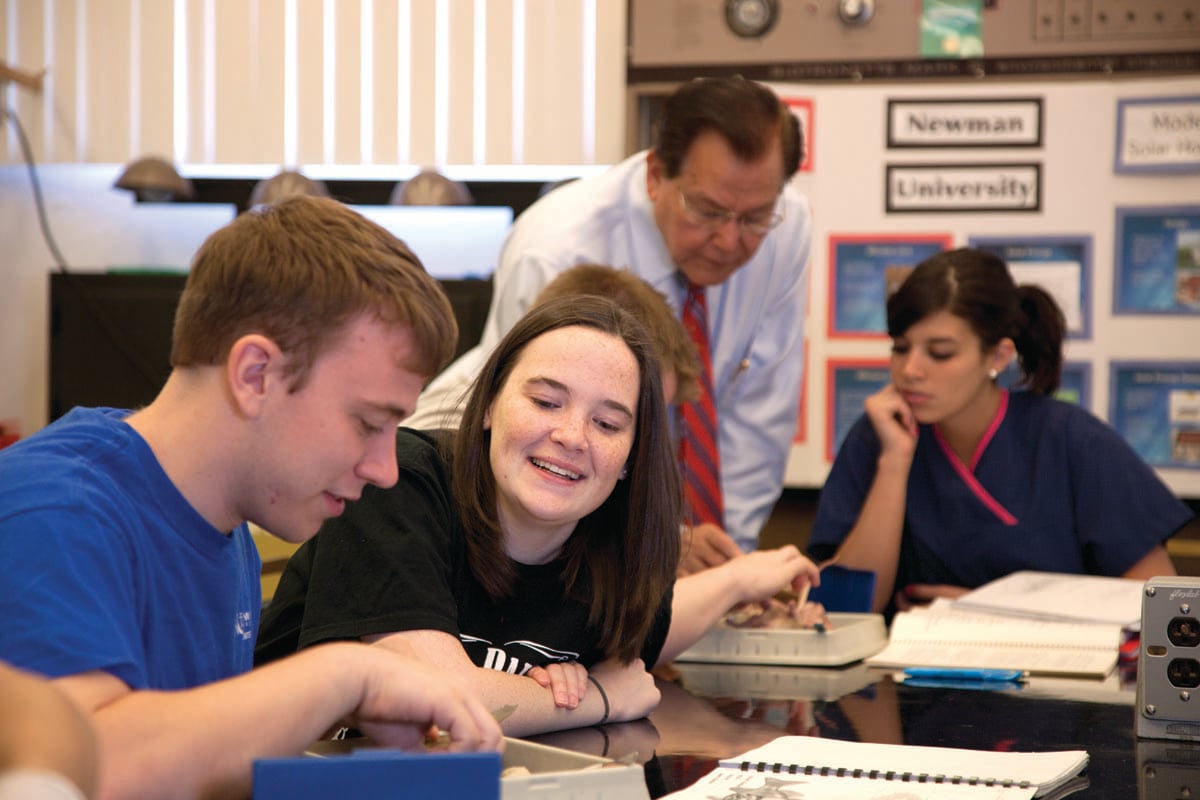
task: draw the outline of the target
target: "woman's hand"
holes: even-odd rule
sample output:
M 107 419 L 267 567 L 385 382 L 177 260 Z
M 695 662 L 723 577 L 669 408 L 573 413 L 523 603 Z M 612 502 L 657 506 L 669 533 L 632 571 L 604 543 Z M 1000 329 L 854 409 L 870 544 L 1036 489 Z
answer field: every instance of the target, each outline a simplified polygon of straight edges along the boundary
M 898 611 L 904 611 L 916 607 L 927 605 L 939 598 L 955 599 L 965 594 L 970 590 L 965 587 L 951 585 L 911 584 L 895 592 L 895 604 Z
M 636 659 L 625 665 L 611 659 L 594 665 L 589 675 L 600 684 L 609 702 L 609 713 L 607 722 L 629 721 L 646 717 L 657 705 L 661 697 L 660 692 L 642 660 Z
M 557 708 L 575 709 L 586 693 L 588 682 L 588 670 L 577 662 L 559 662 L 550 664 L 545 667 L 534 667 L 525 674 L 544 688 L 550 688 Z
M 916 420 L 911 408 L 893 384 L 890 383 L 878 392 L 868 397 L 864 404 L 865 412 L 872 424 L 880 440 L 883 452 L 902 453 L 910 458 L 916 447 L 918 429 Z

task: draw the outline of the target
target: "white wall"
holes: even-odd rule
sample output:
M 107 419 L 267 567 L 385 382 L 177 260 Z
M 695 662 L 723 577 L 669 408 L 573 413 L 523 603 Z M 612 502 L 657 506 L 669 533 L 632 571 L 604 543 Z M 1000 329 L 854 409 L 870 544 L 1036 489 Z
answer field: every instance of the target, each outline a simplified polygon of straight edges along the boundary
M 955 246 L 965 246 L 970 237 L 1092 236 L 1091 295 L 1092 337 L 1067 340 L 1066 359 L 1091 364 L 1091 410 L 1102 418 L 1109 418 L 1109 363 L 1113 360 L 1200 360 L 1200 316 L 1158 315 L 1113 315 L 1114 241 L 1115 211 L 1118 206 L 1200 205 L 1200 174 L 1150 175 L 1113 173 L 1118 98 L 1200 95 L 1200 76 L 1151 79 L 988 81 L 912 84 L 775 85 L 783 95 L 814 100 L 814 171 L 797 175 L 797 184 L 813 201 L 815 221 L 811 268 L 810 314 L 806 325 L 809 342 L 803 410 L 807 439 L 793 449 L 788 469 L 789 485 L 821 486 L 830 466 L 825 453 L 827 408 L 826 362 L 831 359 L 885 359 L 891 340 L 828 337 L 830 280 L 829 237 L 834 234 L 950 234 Z M 888 163 L 1038 162 L 1042 164 L 1042 210 L 1037 213 L 885 213 L 884 172 Z M 887 100 L 933 98 L 1043 98 L 1044 135 L 1041 148 L 945 148 L 933 150 L 886 149 Z M 1158 470 L 1177 493 L 1200 497 L 1200 470 Z

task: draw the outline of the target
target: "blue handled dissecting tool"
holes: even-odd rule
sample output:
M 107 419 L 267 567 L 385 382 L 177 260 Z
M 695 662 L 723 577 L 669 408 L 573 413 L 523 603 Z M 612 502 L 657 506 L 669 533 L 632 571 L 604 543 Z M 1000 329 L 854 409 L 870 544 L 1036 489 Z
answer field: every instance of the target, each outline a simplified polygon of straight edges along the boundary
M 904 678 L 913 678 L 932 681 L 974 682 L 987 683 L 1016 683 L 1023 682 L 1028 676 L 1028 672 L 1023 670 L 971 668 L 914 668 L 903 669 Z

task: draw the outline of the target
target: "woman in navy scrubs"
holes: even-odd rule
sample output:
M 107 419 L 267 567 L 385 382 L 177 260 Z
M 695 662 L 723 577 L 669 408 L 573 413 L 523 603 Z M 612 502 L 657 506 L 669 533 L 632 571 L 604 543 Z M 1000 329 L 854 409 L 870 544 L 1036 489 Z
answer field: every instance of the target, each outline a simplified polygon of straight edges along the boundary
M 1115 431 L 1081 407 L 1052 398 L 1060 379 L 1065 320 L 1050 294 L 1033 285 L 1016 286 L 1003 260 L 979 250 L 961 249 L 938 254 L 919 264 L 887 303 L 888 333 L 892 338 L 891 383 L 865 401 L 865 412 L 845 438 L 822 492 L 808 551 L 817 563 L 835 556 L 840 565 L 876 572 L 875 610 L 889 613 L 940 597 L 951 597 L 1021 569 L 1143 578 L 1176 573 L 1163 544 L 1193 516 Z M 1021 378 L 1013 391 L 1000 387 L 996 378 L 1016 358 Z

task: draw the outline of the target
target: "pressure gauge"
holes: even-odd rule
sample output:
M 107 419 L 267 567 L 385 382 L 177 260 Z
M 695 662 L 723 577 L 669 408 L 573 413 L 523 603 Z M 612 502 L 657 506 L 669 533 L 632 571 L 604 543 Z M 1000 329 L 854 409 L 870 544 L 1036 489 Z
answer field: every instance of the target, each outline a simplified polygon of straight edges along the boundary
M 769 31 L 777 21 L 779 11 L 777 0 L 726 0 L 725 9 L 726 22 L 730 30 L 740 37 L 749 38 L 760 37 Z

